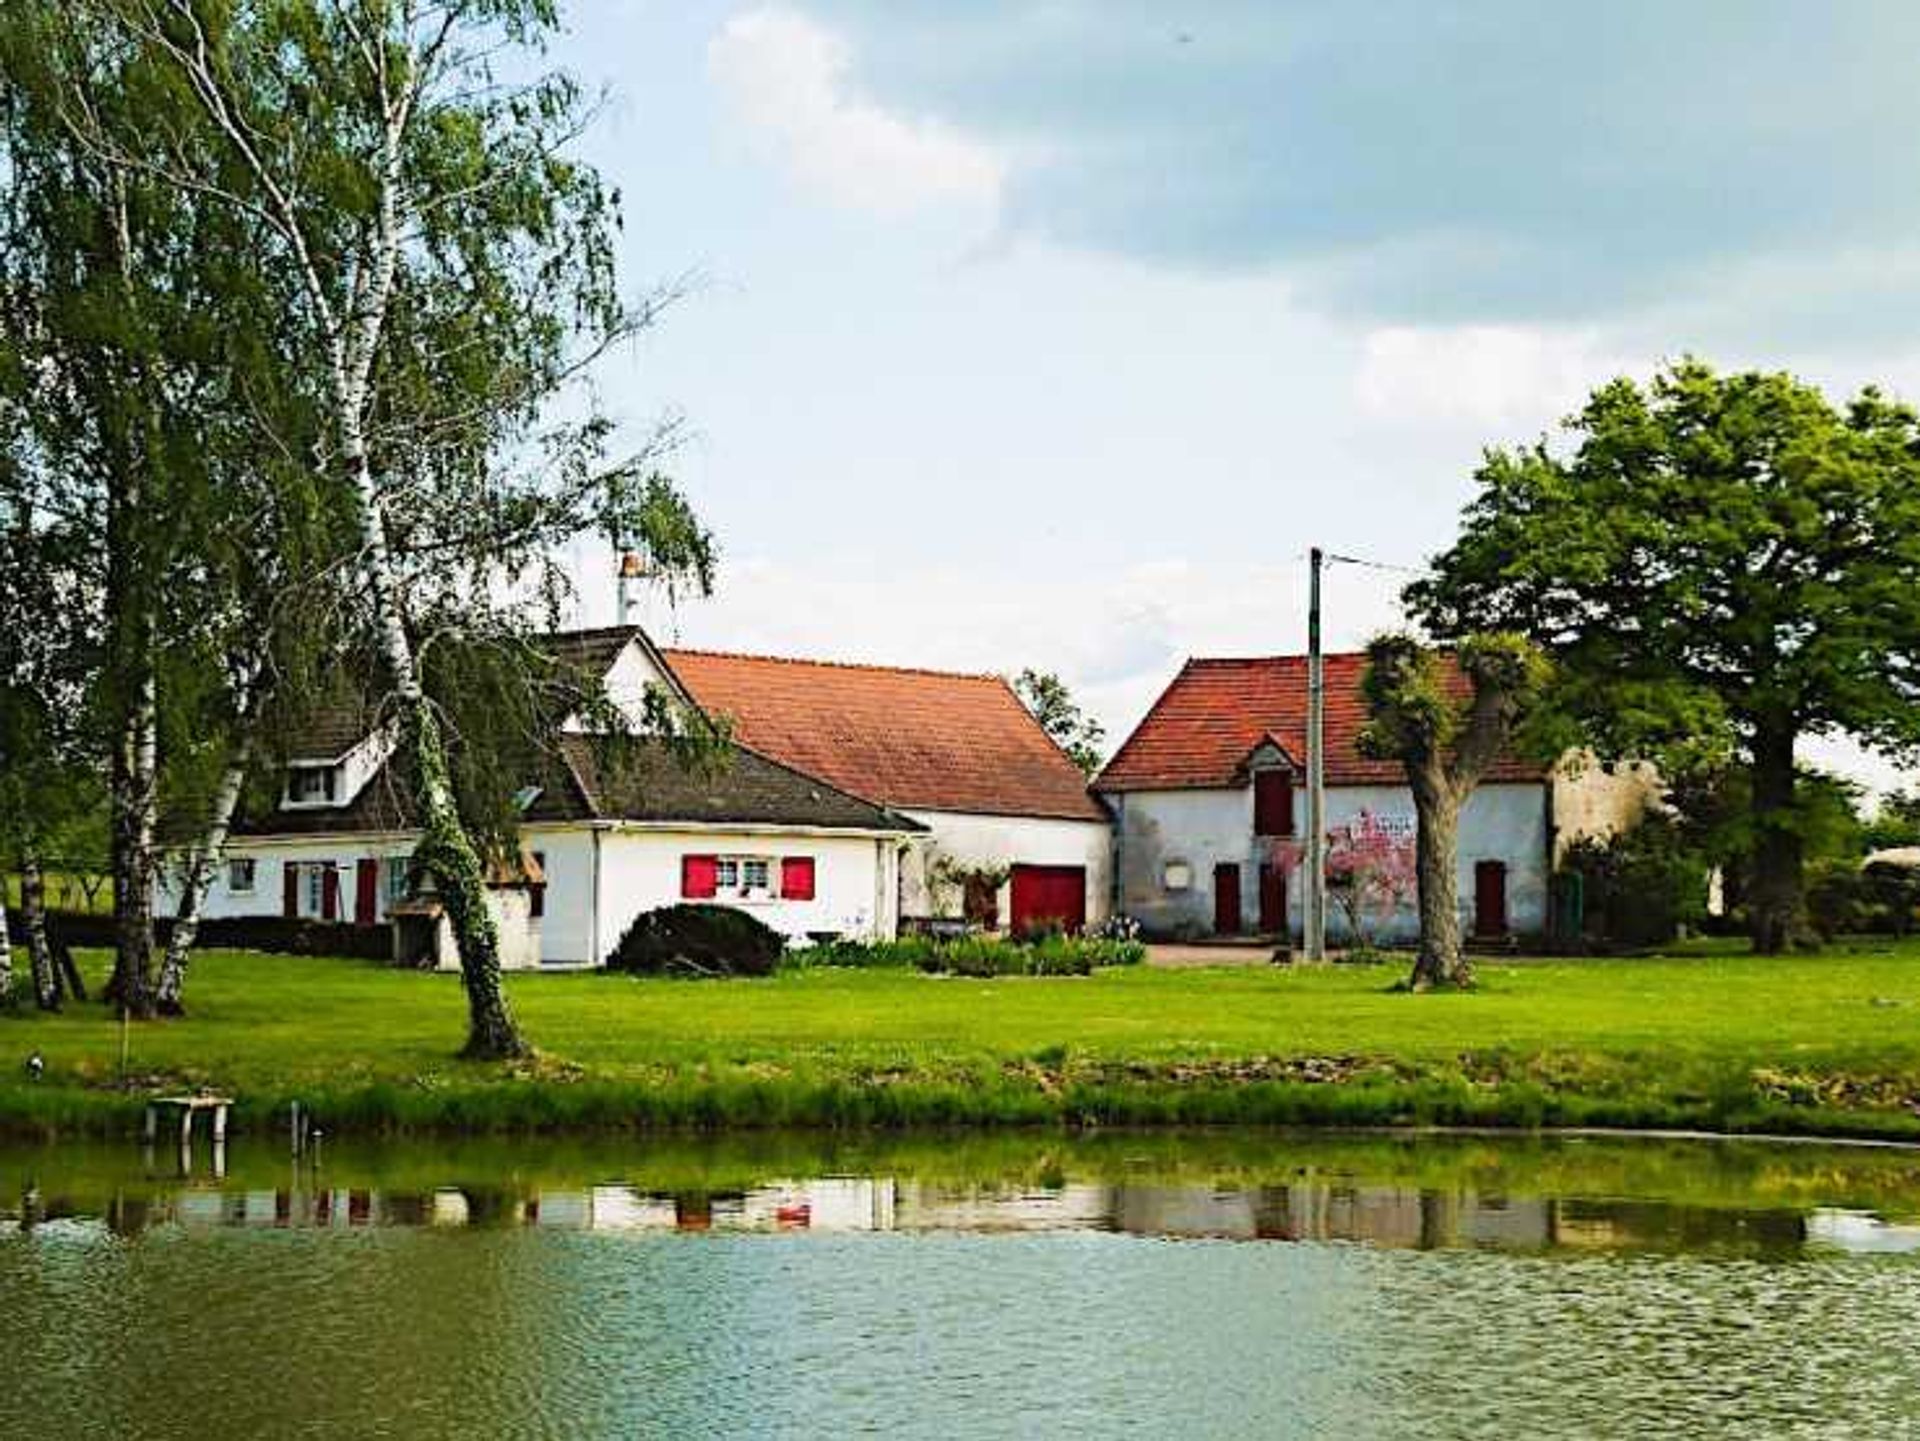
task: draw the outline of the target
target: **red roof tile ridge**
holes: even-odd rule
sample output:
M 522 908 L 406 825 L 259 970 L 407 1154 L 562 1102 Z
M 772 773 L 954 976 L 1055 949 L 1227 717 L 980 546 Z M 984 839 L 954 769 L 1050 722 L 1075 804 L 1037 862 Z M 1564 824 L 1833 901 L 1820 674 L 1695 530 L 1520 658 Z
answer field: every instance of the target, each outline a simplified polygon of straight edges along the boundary
M 670 661 L 677 656 L 801 666 L 812 666 L 854 671 L 928 676 L 947 679 L 989 682 L 1005 685 L 1005 677 L 991 672 L 969 672 L 928 667 L 779 655 L 719 649 L 679 646 L 662 647 L 662 652 Z

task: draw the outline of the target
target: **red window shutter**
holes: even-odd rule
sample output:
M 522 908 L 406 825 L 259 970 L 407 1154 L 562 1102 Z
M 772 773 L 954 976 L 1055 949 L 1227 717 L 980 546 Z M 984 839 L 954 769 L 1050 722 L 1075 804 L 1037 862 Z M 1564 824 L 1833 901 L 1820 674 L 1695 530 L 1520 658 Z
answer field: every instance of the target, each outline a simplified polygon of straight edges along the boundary
M 815 898 L 815 860 L 811 857 L 784 857 L 781 862 L 781 895 L 786 899 L 811 900 Z
M 684 855 L 682 859 L 682 897 L 699 899 L 714 897 L 717 891 L 717 858 L 709 855 Z
M 331 863 L 323 863 L 322 883 L 322 920 L 333 921 L 339 916 L 339 870 Z
M 361 926 L 372 926 L 377 922 L 378 878 L 378 860 L 363 857 L 356 862 L 356 923 Z
M 283 863 L 283 915 L 289 919 L 297 918 L 298 913 L 300 875 L 298 863 L 290 861 Z
M 1264 837 L 1289 836 L 1293 834 L 1293 791 L 1291 774 L 1276 770 L 1256 771 L 1254 778 L 1255 802 L 1255 834 Z

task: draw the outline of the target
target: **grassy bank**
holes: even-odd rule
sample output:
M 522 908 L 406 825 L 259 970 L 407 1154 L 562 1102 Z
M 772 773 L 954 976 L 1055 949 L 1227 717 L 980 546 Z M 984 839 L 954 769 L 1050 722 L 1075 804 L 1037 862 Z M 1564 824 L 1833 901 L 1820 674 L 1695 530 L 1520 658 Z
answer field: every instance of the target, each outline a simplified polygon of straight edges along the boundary
M 334 1132 L 559 1130 L 596 1128 L 1299 1124 L 1679 1127 L 1920 1139 L 1920 945 L 1882 943 L 1772 960 L 1724 955 L 1486 965 L 1476 994 L 1414 997 L 1389 993 L 1397 969 L 1111 970 L 1076 978 L 973 980 L 896 971 L 807 969 L 760 981 L 681 982 L 582 974 L 513 977 L 512 998 L 543 1058 L 515 1071 L 456 1063 L 463 1008 L 454 978 L 394 972 L 371 963 L 212 952 L 195 964 L 188 1020 L 132 1028 L 127 1087 L 119 1083 L 119 1027 L 97 1007 L 0 1019 L 0 1128 L 19 1134 L 115 1133 L 137 1125 L 141 1093 L 202 1084 L 234 1093 L 240 1127 L 270 1126 L 297 1096 Z M 45 1080 L 29 1083 L 22 1062 L 35 1049 L 47 1059 Z

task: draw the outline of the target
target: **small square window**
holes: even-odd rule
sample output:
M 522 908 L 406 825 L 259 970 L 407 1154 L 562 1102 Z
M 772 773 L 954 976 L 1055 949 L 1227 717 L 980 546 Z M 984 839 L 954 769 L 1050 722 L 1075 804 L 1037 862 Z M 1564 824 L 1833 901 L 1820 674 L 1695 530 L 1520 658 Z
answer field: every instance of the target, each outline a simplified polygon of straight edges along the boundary
M 719 889 L 730 890 L 737 888 L 739 884 L 739 862 L 732 858 L 722 858 L 716 862 L 716 884 Z
M 335 766 L 295 766 L 288 769 L 287 800 L 297 804 L 321 804 L 331 802 L 335 795 Z
M 227 887 L 229 892 L 236 895 L 250 894 L 255 890 L 256 870 L 256 861 L 250 858 L 237 858 L 228 860 L 227 871 Z
M 742 888 L 744 892 L 765 892 L 770 889 L 769 878 L 769 862 L 764 858 L 753 858 L 742 861 Z

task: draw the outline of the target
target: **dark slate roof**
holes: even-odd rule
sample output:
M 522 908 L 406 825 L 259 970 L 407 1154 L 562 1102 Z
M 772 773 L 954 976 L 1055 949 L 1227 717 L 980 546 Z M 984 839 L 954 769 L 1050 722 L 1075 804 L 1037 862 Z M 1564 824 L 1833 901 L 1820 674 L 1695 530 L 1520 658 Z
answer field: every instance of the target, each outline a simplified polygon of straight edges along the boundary
M 658 740 L 618 739 L 603 745 L 585 735 L 563 736 L 559 756 L 545 756 L 529 765 L 529 782 L 541 788 L 521 818 L 527 824 L 598 820 L 794 826 L 833 830 L 919 831 L 920 824 L 737 745 L 717 767 L 690 769 Z M 234 827 L 237 835 L 323 835 L 412 830 L 417 825 L 403 767 L 397 760 L 383 767 L 349 805 L 340 808 L 276 809 L 244 819 Z
M 277 752 L 291 760 L 331 760 L 343 757 L 376 729 L 373 698 L 363 695 L 343 676 L 332 698 L 313 703 L 278 742 Z M 528 644 L 596 681 L 605 676 L 626 646 L 637 638 L 647 645 L 641 630 L 634 625 L 556 632 L 529 638 Z

